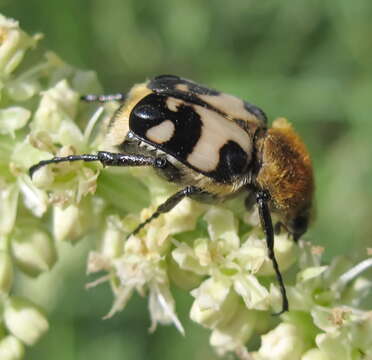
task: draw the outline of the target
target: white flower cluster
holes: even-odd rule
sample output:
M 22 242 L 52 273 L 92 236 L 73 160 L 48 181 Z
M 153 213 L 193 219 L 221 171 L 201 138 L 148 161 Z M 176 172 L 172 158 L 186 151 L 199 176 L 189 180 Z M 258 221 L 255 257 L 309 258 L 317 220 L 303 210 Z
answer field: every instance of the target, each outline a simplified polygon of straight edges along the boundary
M 79 99 L 78 91 L 72 90 L 69 83 L 81 91 L 94 87 L 95 77 L 93 73 L 77 71 L 66 65 L 52 53 L 40 54 L 40 61 L 24 68 L 31 53 L 37 52 L 36 46 L 41 35 L 29 36 L 21 30 L 17 22 L 0 15 L 0 271 L 0 306 L 1 316 L 0 359 L 22 359 L 24 352 L 24 345 L 33 345 L 50 328 L 44 312 L 29 299 L 17 296 L 13 292 L 14 273 L 21 271 L 31 279 L 51 269 L 57 260 L 56 240 L 68 239 L 72 241 L 83 233 L 83 217 L 84 201 L 78 207 L 74 207 L 88 192 L 93 192 L 98 171 L 86 168 L 79 170 L 76 176 L 66 170 L 63 181 L 60 176 L 52 196 L 48 196 L 47 191 L 49 185 L 54 183 L 55 178 L 52 169 L 46 169 L 39 172 L 33 183 L 26 170 L 36 161 L 56 155 L 85 150 L 84 146 L 88 143 L 87 134 L 81 132 L 76 122 Z M 45 219 L 50 210 L 54 213 L 51 227 Z
M 335 258 L 329 266 L 320 266 L 321 249 L 302 242 L 302 249 L 299 264 L 302 269 L 297 275 L 296 285 L 288 287 L 291 311 L 282 316 L 283 322 L 262 337 L 261 348 L 256 352 L 251 354 L 254 360 L 264 360 L 273 359 L 275 353 L 275 359 L 326 360 L 340 359 L 345 360 L 353 360 L 372 359 L 372 339 L 371 335 L 372 319 L 372 311 L 363 311 L 357 308 L 371 291 L 372 287 L 372 281 L 359 276 L 364 271 L 372 266 L 372 259 L 365 260 L 353 267 L 345 258 Z
M 176 313 L 176 304 L 171 291 L 173 285 L 189 292 L 194 299 L 190 312 L 191 319 L 212 331 L 210 341 L 220 355 L 233 351 L 242 359 L 266 360 L 271 359 L 309 360 L 338 358 L 348 360 L 367 359 L 372 356 L 372 312 L 357 310 L 358 302 L 371 290 L 371 283 L 358 275 L 371 264 L 367 261 L 354 267 L 338 258 L 328 267 L 320 265 L 320 249 L 301 242 L 300 248 L 284 235 L 275 237 L 275 250 L 281 270 L 285 271 L 297 261 L 300 269 L 293 286 L 287 285 L 291 311 L 279 319 L 270 315 L 281 308 L 281 295 L 274 280 L 272 265 L 268 258 L 266 244 L 255 214 L 246 214 L 240 198 L 221 206 L 208 206 L 185 199 L 171 211 L 151 222 L 135 236 L 127 237 L 134 228 L 149 217 L 160 203 L 175 191 L 175 187 L 157 178 L 152 169 L 108 169 L 102 172 L 99 164 L 78 162 L 54 164 L 41 168 L 31 180 L 27 172 L 29 167 L 41 160 L 57 156 L 96 152 L 104 142 L 105 126 L 112 112 L 109 105 L 91 115 L 92 107 L 79 104 L 79 93 L 101 92 L 93 73 L 75 70 L 51 53 L 41 54 L 39 62 L 24 69 L 22 61 L 37 43 L 40 36 L 30 37 L 21 30 L 16 22 L 0 16 L 0 240 L 0 297 L 3 327 L 7 330 L 0 335 L 0 359 L 21 359 L 24 352 L 24 344 L 33 345 L 48 330 L 48 323 L 41 310 L 28 299 L 13 295 L 13 271 L 21 271 L 32 278 L 51 269 L 58 258 L 57 241 L 74 242 L 93 232 L 101 239 L 100 247 L 89 254 L 87 273 L 106 272 L 88 287 L 109 280 L 114 296 L 113 306 L 106 316 L 110 317 L 124 308 L 134 292 L 148 297 L 152 331 L 159 324 L 173 324 L 182 334 L 186 333 Z M 246 348 L 248 340 L 266 332 L 257 351 L 249 352 Z M 271 331 L 274 322 L 282 319 L 281 323 Z

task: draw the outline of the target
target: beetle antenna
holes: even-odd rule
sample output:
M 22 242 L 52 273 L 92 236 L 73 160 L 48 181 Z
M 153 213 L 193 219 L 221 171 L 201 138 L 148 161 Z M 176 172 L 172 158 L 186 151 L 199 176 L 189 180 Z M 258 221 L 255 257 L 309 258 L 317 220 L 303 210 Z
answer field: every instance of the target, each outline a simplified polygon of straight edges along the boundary
M 274 233 L 270 211 L 268 206 L 268 202 L 270 198 L 269 194 L 265 191 L 259 191 L 256 196 L 261 224 L 262 227 L 266 236 L 266 240 L 268 249 L 268 255 L 272 262 L 273 266 L 280 289 L 282 297 L 282 310 L 274 315 L 279 315 L 289 310 L 288 300 L 284 283 L 275 255 L 274 248 Z
M 127 95 L 122 93 L 118 93 L 116 94 L 112 94 L 104 95 L 106 94 L 101 95 L 91 94 L 81 95 L 80 100 L 90 103 L 93 102 L 105 103 L 104 102 L 116 101 L 123 102 L 127 97 Z

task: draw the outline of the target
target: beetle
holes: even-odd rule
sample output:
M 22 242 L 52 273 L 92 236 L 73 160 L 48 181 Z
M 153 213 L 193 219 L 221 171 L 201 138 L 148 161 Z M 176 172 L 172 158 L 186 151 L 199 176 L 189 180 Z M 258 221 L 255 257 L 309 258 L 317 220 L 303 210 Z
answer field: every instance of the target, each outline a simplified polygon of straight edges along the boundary
M 171 196 L 145 221 L 131 233 L 136 234 L 147 224 L 158 216 L 172 210 L 185 196 L 203 202 L 218 201 L 245 192 L 249 199 L 255 198 L 268 249 L 268 255 L 271 260 L 282 295 L 282 308 L 279 314 L 288 310 L 288 301 L 284 282 L 274 252 L 274 230 L 271 213 L 276 214 L 278 221 L 275 228 L 285 228 L 296 242 L 306 231 L 311 217 L 314 187 L 312 164 L 307 150 L 301 139 L 284 119 L 275 120 L 269 128 L 266 114 L 260 108 L 234 96 L 211 89 L 184 78 L 172 75 L 161 75 L 133 87 L 128 94 L 104 95 L 86 95 L 81 98 L 87 102 L 117 100 L 121 103 L 110 122 L 107 135 L 108 144 L 116 151 L 99 151 L 95 154 L 86 154 L 57 157 L 39 162 L 29 169 L 30 177 L 41 167 L 48 164 L 69 161 L 99 161 L 105 166 L 151 166 L 168 181 L 178 184 L 182 188 Z M 252 206 L 246 200 L 247 209 Z

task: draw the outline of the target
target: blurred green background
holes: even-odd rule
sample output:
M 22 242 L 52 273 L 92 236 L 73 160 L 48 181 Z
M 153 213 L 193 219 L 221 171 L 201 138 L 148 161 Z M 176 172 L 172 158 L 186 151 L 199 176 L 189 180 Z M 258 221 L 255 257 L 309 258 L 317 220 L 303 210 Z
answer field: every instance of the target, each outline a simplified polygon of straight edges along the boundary
M 271 119 L 283 115 L 292 122 L 307 144 L 313 157 L 317 186 L 317 219 L 305 238 L 325 247 L 327 260 L 336 255 L 346 254 L 355 260 L 366 255 L 366 247 L 372 247 L 372 117 L 372 2 L 368 0 L 261 1 L 239 0 L 186 1 L 166 0 L 149 1 L 137 0 L 0 0 L 0 12 L 19 20 L 25 31 L 46 33 L 43 45 L 61 55 L 64 60 L 80 68 L 96 70 L 107 93 L 127 90 L 135 83 L 161 73 L 174 73 L 239 96 L 263 108 Z M 134 298 L 125 312 L 103 323 L 99 317 L 107 312 L 111 304 L 110 291 L 106 285 L 86 292 L 83 287 L 87 280 L 84 274 L 84 260 L 88 245 L 83 243 L 69 252 L 81 262 L 68 261 L 53 270 L 60 290 L 50 309 L 52 327 L 48 335 L 28 353 L 27 359 L 106 359 L 216 359 L 208 344 L 208 332 L 190 323 L 186 309 L 191 303 L 191 298 L 177 295 L 181 319 L 186 326 L 187 338 L 182 338 L 173 327 L 161 327 L 152 335 L 148 335 L 149 318 L 145 299 Z M 70 267 L 68 272 L 60 270 L 64 266 Z

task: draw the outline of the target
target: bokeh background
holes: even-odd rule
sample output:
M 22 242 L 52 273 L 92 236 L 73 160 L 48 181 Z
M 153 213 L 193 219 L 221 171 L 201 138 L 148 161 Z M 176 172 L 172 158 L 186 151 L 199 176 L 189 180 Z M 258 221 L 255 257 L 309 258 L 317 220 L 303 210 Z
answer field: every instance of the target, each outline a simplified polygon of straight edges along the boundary
M 167 73 L 180 75 L 239 96 L 263 108 L 271 119 L 283 115 L 292 122 L 305 141 L 313 157 L 317 187 L 317 218 L 306 238 L 316 244 L 324 246 L 326 260 L 338 255 L 346 255 L 355 260 L 366 256 L 366 248 L 372 246 L 372 1 L 326 0 L 302 1 L 280 0 L 267 1 L 237 0 L 186 1 L 170 0 L 145 1 L 139 0 L 0 0 L 0 12 L 19 20 L 23 28 L 30 33 L 41 32 L 46 35 L 42 44 L 76 67 L 95 70 L 107 93 L 127 90 L 135 83 L 158 74 Z M 64 260 L 53 270 L 53 294 L 34 294 L 49 305 L 52 328 L 41 342 L 28 352 L 27 359 L 81 360 L 116 359 L 216 359 L 208 344 L 208 332 L 189 322 L 187 310 L 191 303 L 191 297 L 176 293 L 179 313 L 188 333 L 185 339 L 171 327 L 161 327 L 152 335 L 148 335 L 149 318 L 145 300 L 135 296 L 124 313 L 102 323 L 100 316 L 105 314 L 111 305 L 111 291 L 104 285 L 88 292 L 83 289 L 86 282 L 84 259 L 88 246 L 83 242 L 72 249 L 68 246 Z

